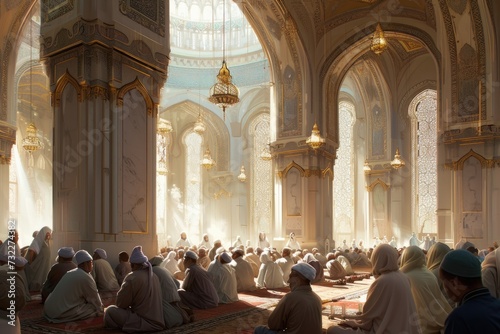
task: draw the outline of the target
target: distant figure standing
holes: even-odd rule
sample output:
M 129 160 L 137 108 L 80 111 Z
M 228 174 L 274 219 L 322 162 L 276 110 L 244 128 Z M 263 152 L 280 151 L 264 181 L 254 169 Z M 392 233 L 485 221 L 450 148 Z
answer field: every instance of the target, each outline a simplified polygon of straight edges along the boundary
M 210 250 L 211 246 L 212 246 L 209 240 L 209 238 L 208 234 L 203 234 L 203 238 L 201 242 L 199 243 L 198 248 L 204 247 L 208 250 Z
M 295 237 L 295 233 L 293 232 L 292 231 L 289 235 L 289 239 L 286 244 L 285 247 L 287 247 L 291 249 L 293 251 L 300 249 L 301 249 L 301 247 L 299 243 L 296 239 Z
M 28 262 L 25 267 L 25 271 L 28 282 L 29 291 L 40 291 L 45 281 L 53 260 L 51 253 L 51 243 L 52 231 L 48 226 L 44 226 L 35 237 L 30 246 L 26 255 Z
M 269 248 L 270 246 L 270 244 L 265 233 L 264 232 L 260 232 L 259 234 L 259 238 L 258 242 L 257 247 L 262 249 Z
M 420 244 L 422 243 L 422 241 L 418 239 L 414 231 L 412 234 L 412 235 L 409 240 L 409 245 L 412 246 L 419 246 L 420 248 Z

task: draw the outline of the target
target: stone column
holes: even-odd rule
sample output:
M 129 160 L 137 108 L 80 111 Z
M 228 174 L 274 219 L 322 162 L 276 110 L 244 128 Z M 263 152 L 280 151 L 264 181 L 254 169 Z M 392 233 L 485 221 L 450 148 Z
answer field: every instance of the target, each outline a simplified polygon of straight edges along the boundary
M 161 1 L 156 9 L 136 7 L 128 1 L 113 2 L 105 1 L 94 2 L 84 1 L 54 7 L 46 6 L 42 7 L 42 29 L 41 58 L 45 64 L 51 87 L 54 118 L 54 166 L 53 170 L 54 218 L 54 249 L 63 245 L 90 250 L 101 246 L 113 255 L 122 250 L 130 252 L 135 245 L 142 245 L 145 253 L 150 257 L 157 252 L 156 225 L 156 126 L 160 90 L 166 79 L 169 48 L 167 27 L 168 7 Z

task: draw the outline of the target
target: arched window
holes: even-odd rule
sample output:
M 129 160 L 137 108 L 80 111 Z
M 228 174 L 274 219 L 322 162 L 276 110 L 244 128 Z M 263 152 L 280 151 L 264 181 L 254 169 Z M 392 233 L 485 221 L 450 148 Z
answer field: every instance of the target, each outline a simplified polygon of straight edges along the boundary
M 436 120 L 437 98 L 436 92 L 431 90 L 426 90 L 415 97 L 410 105 L 410 116 L 412 120 L 412 144 L 413 150 L 412 154 L 415 162 L 413 166 L 412 194 L 413 198 L 413 215 L 417 230 L 421 234 L 437 234 L 437 228 L 436 216 L 437 204 L 437 124 Z
M 251 196 L 253 205 L 252 212 L 254 231 L 250 231 L 256 233 L 259 231 L 263 231 L 267 233 L 271 232 L 272 210 L 271 211 L 272 195 L 272 185 L 271 162 L 260 159 L 261 152 L 270 143 L 270 119 L 269 114 L 260 114 L 251 124 L 251 132 L 253 143 L 252 170 L 253 171 L 252 184 L 252 192 Z
M 354 190 L 353 183 L 352 165 L 353 153 L 352 146 L 353 138 L 354 106 L 348 102 L 339 102 L 339 147 L 337 151 L 337 158 L 335 162 L 334 171 L 333 202 L 333 208 L 334 212 L 333 216 L 334 226 L 334 239 L 340 241 L 345 239 L 347 240 L 351 239 L 353 229 L 352 222 L 354 221 L 353 212 L 353 194 Z
M 198 134 L 194 132 L 190 132 L 185 137 L 185 149 L 184 151 L 186 164 L 185 185 L 185 199 L 184 222 L 185 226 L 183 228 L 188 234 L 192 240 L 199 240 L 201 227 L 202 200 L 201 167 L 200 163 L 202 154 L 202 137 Z

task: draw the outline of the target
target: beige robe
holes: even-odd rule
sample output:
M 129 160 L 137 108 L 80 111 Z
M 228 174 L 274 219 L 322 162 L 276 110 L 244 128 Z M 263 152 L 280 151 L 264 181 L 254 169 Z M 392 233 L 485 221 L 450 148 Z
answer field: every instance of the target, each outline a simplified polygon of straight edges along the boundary
M 492 296 L 496 298 L 500 298 L 500 276 L 498 272 L 498 268 L 500 268 L 500 252 L 497 248 L 495 251 L 488 254 L 487 255 L 482 263 L 482 280 L 483 284 L 490 292 Z
M 217 257 L 216 259 L 207 271 L 217 292 L 219 303 L 225 304 L 226 303 L 231 303 L 239 300 L 238 296 L 237 287 L 237 281 L 234 268 L 228 264 L 222 264 Z
M 100 291 L 115 291 L 119 290 L 120 286 L 118 283 L 116 276 L 111 266 L 107 260 L 103 259 L 98 259 L 93 261 L 93 266 L 92 275 L 94 278 L 99 292 Z
M 148 268 L 133 271 L 125 277 L 123 284 L 117 294 L 116 305 L 111 305 L 106 309 L 104 317 L 104 323 L 105 327 L 121 329 L 123 332 L 130 333 L 157 331 L 164 329 L 164 323 L 161 286 L 158 277 Z
M 40 247 L 39 251 L 36 256 L 33 262 L 25 264 L 25 271 L 28 282 L 29 291 L 33 291 L 37 292 L 40 291 L 46 279 L 52 264 L 51 256 L 51 241 L 49 240 L 48 242 L 42 241 Z M 31 259 L 27 258 L 28 262 Z
M 230 263 L 234 267 L 237 284 L 237 292 L 250 291 L 256 290 L 255 279 L 254 281 L 253 270 L 251 264 L 240 256 Z
M 75 321 L 101 315 L 103 311 L 103 307 L 95 282 L 90 274 L 79 268 L 77 268 L 67 272 L 62 278 L 47 298 L 44 305 L 44 317 L 50 322 L 59 323 Z

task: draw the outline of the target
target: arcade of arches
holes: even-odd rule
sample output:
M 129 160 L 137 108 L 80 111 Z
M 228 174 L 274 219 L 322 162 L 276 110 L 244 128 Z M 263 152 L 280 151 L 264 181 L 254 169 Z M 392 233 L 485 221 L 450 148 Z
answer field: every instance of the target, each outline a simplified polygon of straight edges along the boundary
M 237 236 L 255 246 L 261 230 L 274 247 L 281 248 L 292 231 L 305 247 L 326 247 L 363 240 L 366 246 L 385 237 L 405 246 L 414 231 L 421 240 L 426 234 L 452 246 L 463 237 L 482 248 L 492 244 L 500 234 L 500 137 L 499 50 L 500 2 L 492 0 L 387 0 L 267 1 L 179 0 L 142 2 L 131 0 L 95 1 L 68 0 L 60 1 L 12 0 L 0 2 L 1 69 L 0 126 L 0 220 L 4 222 L 0 237 L 5 240 L 8 220 L 16 222 L 22 246 L 30 243 L 32 231 L 47 225 L 54 229 L 54 250 L 64 245 L 91 250 L 98 246 L 117 253 L 141 244 L 150 256 L 185 231 L 193 244 L 198 244 L 205 233 L 229 247 Z M 227 62 L 234 83 L 239 89 L 239 103 L 224 111 L 207 100 L 223 59 Z M 35 122 L 42 147 L 30 154 L 21 147 L 29 122 Z M 385 33 L 388 48 L 378 56 L 369 49 L 378 22 Z M 305 143 L 316 122 L 326 144 L 315 151 Z M 397 149 L 406 165 L 396 170 L 391 164 Z M 216 164 L 208 169 L 199 164 L 207 152 Z M 260 157 L 264 149 L 271 152 L 270 160 Z

